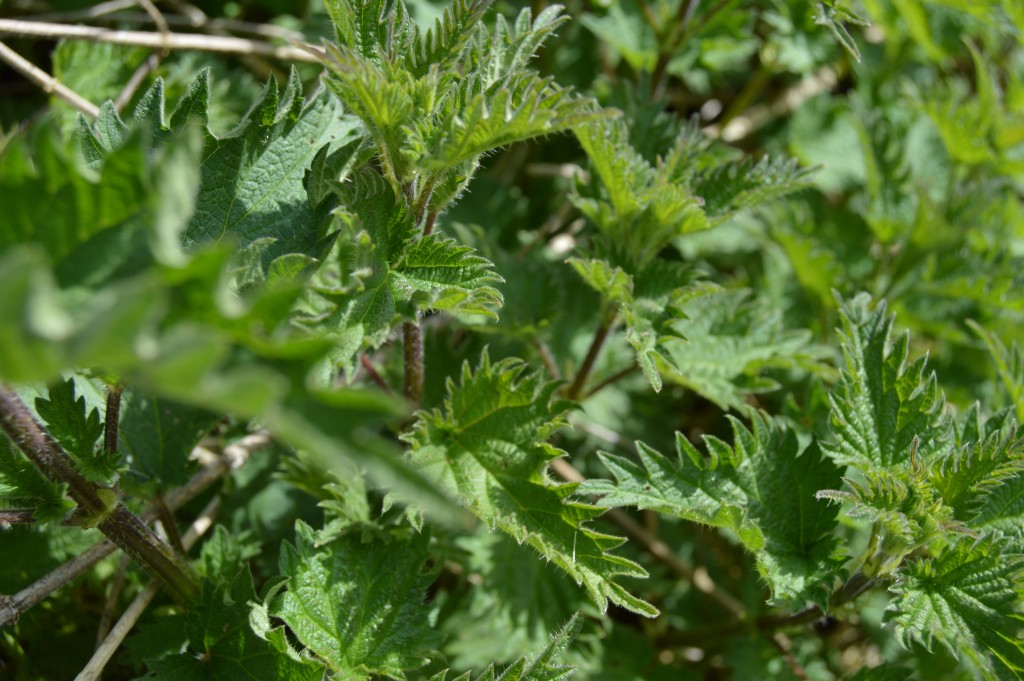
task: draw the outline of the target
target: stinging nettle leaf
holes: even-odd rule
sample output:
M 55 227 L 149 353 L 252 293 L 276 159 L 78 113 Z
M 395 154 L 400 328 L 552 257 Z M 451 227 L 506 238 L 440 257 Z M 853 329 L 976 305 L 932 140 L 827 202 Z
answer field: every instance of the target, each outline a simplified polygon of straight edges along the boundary
M 210 93 L 209 72 L 204 69 L 190 85 L 169 119 L 165 121 L 163 83 L 159 80 L 142 97 L 127 127 L 112 108 L 104 108 L 97 123 L 81 135 L 86 157 L 105 166 L 111 147 L 123 133 L 110 134 L 104 131 L 146 127 L 158 143 L 173 138 L 192 125 L 202 125 L 204 142 L 199 191 L 196 201 L 200 209 L 192 216 L 184 233 L 185 244 L 192 249 L 227 238 L 247 244 L 263 237 L 277 240 L 266 255 L 267 262 L 284 253 L 311 253 L 317 241 L 324 236 L 331 206 L 309 201 L 304 183 L 305 172 L 321 149 L 334 150 L 360 137 L 363 131 L 357 119 L 343 114 L 335 99 L 322 89 L 312 94 L 308 101 L 303 101 L 299 77 L 293 69 L 282 92 L 272 78 L 259 98 L 232 131 L 218 137 L 207 127 Z
M 616 580 L 620 577 L 646 577 L 646 572 L 635 563 L 609 553 L 625 540 L 588 529 L 583 525 L 603 513 L 598 507 L 569 500 L 576 484 L 553 484 L 544 477 L 548 462 L 564 453 L 545 441 L 565 423 L 564 414 L 573 406 L 570 402 L 552 399 L 557 383 L 544 383 L 538 374 L 527 374 L 523 362 L 510 358 L 492 365 L 486 352 L 475 372 L 465 362 L 458 386 L 450 378 L 444 408 L 419 413 L 413 429 L 402 437 L 410 446 L 410 460 L 442 487 L 460 498 L 463 504 L 490 527 L 500 529 L 521 543 L 527 543 L 582 585 L 602 610 L 611 602 L 648 617 L 658 613 L 649 603 L 631 595 Z
M 220 418 L 216 413 L 131 390 L 123 399 L 121 422 L 121 444 L 124 451 L 130 455 L 133 469 L 159 485 L 172 486 L 184 484 L 188 479 L 193 467 L 189 459 L 190 454 L 205 432 L 211 428 Z
M 839 383 L 831 393 L 833 442 L 823 444 L 823 448 L 837 463 L 866 469 L 908 465 L 913 448 L 924 461 L 931 461 L 950 445 L 953 421 L 947 415 L 945 398 L 933 373 L 926 374 L 926 357 L 908 363 L 909 334 L 904 334 L 895 340 L 891 339 L 894 317 L 888 315 L 884 301 L 871 310 L 869 295 L 861 294 L 843 305 L 840 312 L 841 324 L 840 335 L 846 364 Z
M 42 522 L 54 522 L 59 521 L 74 508 L 74 503 L 65 497 L 63 486 L 54 483 L 45 477 L 34 464 L 19 451 L 6 435 L 0 435 L 0 508 L 10 507 L 32 508 L 35 520 Z
M 838 484 L 842 470 L 821 455 L 816 444 L 801 445 L 794 431 L 763 413 L 752 412 L 752 430 L 748 430 L 738 419 L 730 416 L 734 438 L 732 447 L 714 436 L 705 436 L 707 456 L 698 451 L 681 433 L 676 436 L 678 459 L 677 464 L 641 442 L 636 443 L 640 462 L 602 452 L 601 459 L 612 473 L 615 480 L 587 480 L 577 493 L 598 495 L 598 505 L 609 507 L 632 506 L 735 531 L 742 544 L 756 556 L 759 570 L 771 588 L 774 598 L 799 602 L 808 598 L 823 603 L 832 576 L 842 563 L 838 541 L 833 535 L 839 513 L 814 498 L 817 490 Z
M 785 328 L 780 311 L 744 290 L 722 290 L 707 287 L 693 289 L 685 300 L 678 302 L 675 318 L 669 321 L 665 338 L 661 341 L 664 377 L 668 380 L 684 385 L 726 409 L 743 409 L 749 395 L 773 391 L 780 387 L 776 381 L 761 374 L 767 371 L 796 369 L 828 376 L 833 370 L 822 362 L 823 348 L 812 343 L 812 334 L 806 330 Z
M 305 647 L 308 655 L 322 661 L 344 679 L 369 679 L 372 674 L 404 679 L 404 672 L 424 666 L 441 639 L 431 630 L 428 606 L 424 603 L 426 591 L 436 577 L 436 571 L 427 570 L 429 535 L 416 533 L 405 539 L 394 536 L 374 536 L 373 530 L 360 531 L 355 525 L 340 537 L 325 541 L 319 540 L 310 527 L 300 522 L 296 528 L 296 545 L 283 545 L 280 561 L 281 573 L 287 577 L 286 590 L 272 598 L 269 609 L 273 616 L 281 618 Z
M 987 499 L 990 494 L 998 493 L 1008 485 L 1014 485 L 1024 470 L 1024 437 L 1018 433 L 1016 423 L 1012 421 L 1004 424 L 994 423 L 998 418 L 992 416 L 984 428 L 972 433 L 978 441 L 961 441 L 944 456 L 937 460 L 931 471 L 931 482 L 937 493 L 950 508 L 958 519 L 968 522 L 988 503 Z M 978 406 L 974 405 L 970 413 L 976 417 Z
M 990 680 L 1019 676 L 1024 672 L 1024 641 L 1019 634 L 1024 628 L 1024 616 L 1020 611 L 1022 590 L 1024 586 L 1024 554 L 1012 550 L 996 538 L 989 536 L 978 540 L 962 539 L 935 557 L 910 562 L 896 573 L 897 580 L 889 589 L 897 595 L 887 610 L 886 618 L 905 647 L 915 640 L 930 650 L 936 641 L 948 649 L 952 654 L 970 665 L 978 678 Z
M 79 470 L 85 477 L 95 482 L 106 484 L 116 477 L 122 464 L 122 458 L 118 452 L 108 452 L 96 445 L 105 431 L 97 408 L 88 410 L 85 397 L 76 395 L 75 379 L 70 378 L 50 384 L 46 398 L 38 397 L 35 401 L 36 411 L 45 423 L 49 431 L 76 463 Z
M 250 573 L 246 567 L 231 582 L 218 585 L 213 581 L 205 581 L 200 602 L 185 615 L 184 628 L 188 641 L 188 650 L 146 661 L 150 673 L 142 678 L 166 681 L 278 681 L 282 679 L 293 679 L 297 681 L 319 681 L 324 677 L 321 665 L 298 660 L 258 636 L 249 625 L 249 605 L 257 599 Z
M 577 612 L 560 631 L 553 636 L 551 641 L 539 655 L 532 660 L 521 659 L 517 661 L 496 677 L 494 665 L 490 665 L 483 673 L 476 677 L 475 681 L 559 681 L 571 677 L 576 670 L 572 667 L 553 664 L 554 660 L 563 654 L 582 629 L 583 617 Z M 447 669 L 431 677 L 430 681 L 447 681 Z M 471 674 L 467 672 L 450 681 L 470 681 Z

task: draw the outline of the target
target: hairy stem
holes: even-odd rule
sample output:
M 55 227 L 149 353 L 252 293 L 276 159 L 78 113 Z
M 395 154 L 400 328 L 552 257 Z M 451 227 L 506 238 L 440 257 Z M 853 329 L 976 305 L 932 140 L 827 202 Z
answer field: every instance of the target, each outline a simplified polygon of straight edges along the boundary
M 596 330 L 587 354 L 567 392 L 567 397 L 571 400 L 577 400 L 583 392 L 584 387 L 611 329 L 611 325 L 602 320 Z
M 123 391 L 123 387 L 120 383 L 107 388 L 106 404 L 104 420 L 104 450 L 107 452 L 117 452 L 119 449 L 119 425 L 121 401 Z
M 419 313 L 415 321 L 403 323 L 404 378 L 404 395 L 415 404 L 419 405 L 423 396 L 424 374 L 424 364 L 422 330 L 420 324 Z
M 79 577 L 101 560 L 115 551 L 117 547 L 111 541 L 103 540 L 12 596 L 0 596 L 0 628 L 16 622 L 20 615 L 43 600 L 53 592 Z M 230 471 L 242 465 L 253 452 L 270 444 L 269 434 L 263 430 L 246 436 L 225 448 L 224 455 L 217 458 L 194 475 L 184 486 L 174 489 L 165 495 L 166 504 L 173 510 L 179 509 L 205 491 Z M 152 504 L 142 513 L 143 520 L 150 522 L 157 517 L 156 506 Z M 206 452 L 201 448 L 197 448 L 195 452 Z
M 119 502 L 114 502 L 113 508 L 104 496 L 114 497 L 114 490 L 102 490 L 81 475 L 68 455 L 42 426 L 17 395 L 9 389 L 0 388 L 0 426 L 33 464 L 49 479 L 67 486 L 68 494 L 90 518 L 99 519 L 98 529 L 145 568 L 150 574 L 162 580 L 174 595 L 185 603 L 191 602 L 198 594 L 198 578 L 187 563 L 179 557 L 135 515 Z

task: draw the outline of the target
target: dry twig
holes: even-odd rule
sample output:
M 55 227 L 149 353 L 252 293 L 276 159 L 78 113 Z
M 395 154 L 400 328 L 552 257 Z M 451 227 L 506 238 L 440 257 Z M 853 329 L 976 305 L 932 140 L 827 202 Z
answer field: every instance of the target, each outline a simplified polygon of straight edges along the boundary
M 61 99 L 82 113 L 91 118 L 96 118 L 99 113 L 99 108 L 20 55 L 4 43 L 0 41 L 0 59 L 38 86 L 44 91 Z M 0 18 L 0 22 L 7 21 Z
M 243 55 L 254 55 L 288 61 L 319 63 L 321 51 L 313 45 L 293 45 L 279 46 L 264 42 L 230 36 L 215 36 L 195 34 L 169 33 L 164 34 L 152 32 L 117 30 L 86 26 L 76 26 L 44 22 L 9 19 L 0 19 L 0 34 L 16 35 L 20 37 L 42 39 L 75 39 L 169 50 L 191 50 Z
M 102 671 L 159 590 L 159 584 L 153 579 L 134 599 L 98 647 L 86 666 L 76 677 L 76 681 L 92 681 L 100 679 Z M 187 550 L 213 525 L 213 518 L 219 506 L 219 499 L 214 497 L 196 519 L 182 538 L 182 543 Z

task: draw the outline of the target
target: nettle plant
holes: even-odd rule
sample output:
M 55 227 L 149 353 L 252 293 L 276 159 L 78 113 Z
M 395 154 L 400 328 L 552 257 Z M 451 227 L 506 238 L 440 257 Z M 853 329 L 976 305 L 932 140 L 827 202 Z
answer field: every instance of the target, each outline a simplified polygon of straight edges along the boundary
M 995 238 L 1020 217 L 1021 70 L 998 79 L 982 48 L 968 44 L 980 106 L 956 82 L 907 113 L 870 113 L 892 90 L 882 81 L 868 83 L 833 120 L 854 112 L 838 133 L 806 114 L 791 157 L 743 153 L 674 114 L 659 100 L 703 43 L 751 29 L 743 13 L 686 2 L 618 3 L 581 23 L 611 46 L 604 70 L 635 69 L 638 85 L 596 84 L 591 98 L 542 74 L 537 52 L 570 25 L 560 6 L 491 16 L 488 1 L 456 0 L 427 31 L 412 20 L 401 0 L 329 0 L 334 37 L 319 48 L 324 86 L 305 97 L 296 70 L 282 90 L 272 79 L 233 130 L 213 132 L 210 71 L 199 71 L 168 114 L 164 81 L 156 80 L 124 119 L 109 101 L 93 122 L 80 115 L 72 146 L 48 123 L 0 140 L 0 426 L 0 501 L 2 662 L 19 678 L 65 678 L 87 664 L 98 626 L 100 643 L 81 678 L 100 673 L 153 599 L 108 675 L 164 679 L 651 679 L 1022 678 L 1024 647 L 1024 359 L 1002 320 L 1019 320 L 1020 261 Z M 970 354 L 977 373 L 986 347 L 999 380 L 956 381 L 957 400 L 948 399 L 911 334 L 897 333 L 884 294 L 921 337 Z M 847 9 L 823 2 L 816 10 L 815 48 L 841 64 L 862 56 L 846 27 L 866 22 Z M 860 152 L 859 174 L 820 180 L 812 141 L 832 135 Z M 524 194 L 509 185 L 540 138 L 555 147 Z M 972 190 L 985 221 L 973 241 L 951 236 Z M 548 223 L 507 230 L 530 203 L 556 206 Z M 757 6 L 767 26 L 782 27 L 796 15 Z M 942 174 L 946 193 L 929 192 L 921 173 Z M 914 38 L 934 52 L 948 49 L 915 26 Z M 937 161 L 901 161 L 903 143 Z M 884 29 L 905 19 L 875 8 Z M 895 50 L 863 55 L 877 61 L 905 58 Z

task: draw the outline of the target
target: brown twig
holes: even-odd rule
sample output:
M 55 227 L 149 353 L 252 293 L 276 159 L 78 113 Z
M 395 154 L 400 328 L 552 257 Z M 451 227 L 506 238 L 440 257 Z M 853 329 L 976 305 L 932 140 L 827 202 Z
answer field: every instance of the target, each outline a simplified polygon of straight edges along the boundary
M 54 12 L 32 16 L 31 20 L 55 22 L 74 22 L 102 17 L 120 11 L 135 8 L 138 3 L 134 0 L 114 0 L 107 2 L 102 2 L 85 9 L 63 12 Z
M 144 62 L 137 67 L 114 100 L 114 107 L 118 112 L 122 112 L 131 100 L 135 93 L 145 81 L 145 80 L 159 65 L 161 58 L 159 54 L 153 53 Z
M 775 632 L 771 637 L 772 643 L 780 653 L 794 675 L 800 681 L 808 681 L 807 672 L 792 652 L 792 644 L 788 637 L 784 634 L 780 632 Z
M 170 28 L 165 18 L 158 8 L 153 4 L 152 0 L 137 0 L 138 4 L 143 9 L 153 22 L 161 34 L 170 34 Z
M 117 500 L 113 490 L 100 488 L 83 477 L 70 457 L 36 419 L 17 395 L 9 389 L 0 388 L 0 426 L 23 453 L 48 479 L 66 486 L 68 494 L 89 518 L 96 523 L 99 530 L 144 567 L 153 576 L 163 581 L 173 594 L 184 602 L 189 604 L 198 594 L 198 579 L 188 564 L 160 539 L 134 514 Z
M 16 621 L 23 613 L 43 600 L 53 592 L 85 573 L 101 560 L 115 551 L 117 547 L 107 539 L 91 547 L 78 556 L 62 565 L 11 597 L 0 596 L 0 628 Z M 223 454 L 198 472 L 184 486 L 174 489 L 165 496 L 166 503 L 173 510 L 179 509 L 203 492 L 230 471 L 242 465 L 254 451 L 268 445 L 271 441 L 268 431 L 259 431 L 246 436 L 226 447 Z M 150 522 L 158 516 L 152 504 L 141 516 L 145 521 Z
M 543 341 L 538 338 L 534 338 L 531 344 L 537 352 L 541 360 L 552 379 L 557 380 L 561 380 L 561 374 L 554 357 L 550 349 Z
M 694 629 L 667 633 L 662 639 L 666 644 L 683 646 L 698 645 L 705 645 L 710 642 L 733 637 L 745 633 L 767 633 L 786 628 L 806 624 L 822 617 L 824 612 L 820 606 L 812 605 L 789 615 L 767 614 L 752 619 L 743 617 L 718 625 L 704 626 Z M 877 580 L 871 579 L 860 573 L 856 573 L 839 589 L 829 599 L 830 609 L 836 608 L 852 601 L 876 584 Z
M 585 400 L 604 388 L 640 370 L 639 365 L 634 364 L 609 376 L 601 381 L 587 392 L 584 398 Z
M 36 522 L 33 509 L 7 509 L 5 510 L 0 510 L 0 525 L 29 524 Z
M 424 368 L 422 331 L 418 312 L 416 321 L 403 323 L 404 385 L 403 394 L 418 407 L 422 399 L 424 380 Z
M 362 366 L 367 373 L 371 380 L 387 394 L 392 394 L 392 391 L 390 387 L 374 366 L 369 357 L 365 354 L 363 354 L 360 359 Z
M 587 354 L 567 392 L 567 397 L 571 400 L 577 400 L 581 395 L 589 376 L 611 329 L 611 325 L 602 320 L 596 330 Z
M 298 45 L 277 46 L 269 43 L 231 36 L 215 36 L 196 34 L 146 32 L 108 29 L 97 27 L 70 25 L 10 19 L 0 19 L 0 34 L 16 35 L 27 38 L 48 39 L 76 39 L 157 49 L 202 51 L 241 55 L 254 55 L 286 61 L 321 63 L 322 51 L 313 45 Z
M 126 609 L 115 625 L 97 648 L 93 656 L 76 678 L 76 681 L 92 681 L 100 679 L 102 671 L 152 600 L 158 591 L 158 583 L 152 580 Z M 213 519 L 219 507 L 219 499 L 213 498 L 191 525 L 182 540 L 186 549 L 190 548 L 213 524 Z
M 712 137 L 718 137 L 727 142 L 737 142 L 747 137 L 777 118 L 785 116 L 798 108 L 804 103 L 817 95 L 832 89 L 839 82 L 839 74 L 831 66 L 827 66 L 801 80 L 770 103 L 752 107 L 744 114 L 736 116 L 724 126 L 712 125 L 704 128 L 704 132 Z
M 6 63 L 42 89 L 46 93 L 54 95 L 85 115 L 91 118 L 96 118 L 99 113 L 99 108 L 71 89 L 59 82 L 53 77 L 24 58 L 4 43 L 0 41 L 0 60 Z M 0 19 L 0 23 L 6 20 Z

